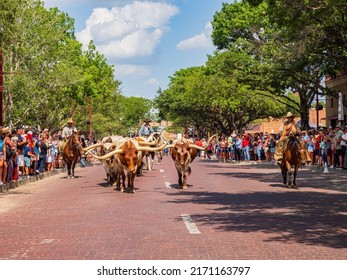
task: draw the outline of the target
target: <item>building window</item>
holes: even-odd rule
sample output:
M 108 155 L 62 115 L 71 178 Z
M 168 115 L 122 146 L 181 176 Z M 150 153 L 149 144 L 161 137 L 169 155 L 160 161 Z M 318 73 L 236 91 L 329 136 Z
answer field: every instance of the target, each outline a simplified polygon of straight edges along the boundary
M 333 103 L 334 99 L 334 98 L 331 97 L 330 99 L 331 105 L 330 104 L 331 108 L 334 108 L 334 101 Z

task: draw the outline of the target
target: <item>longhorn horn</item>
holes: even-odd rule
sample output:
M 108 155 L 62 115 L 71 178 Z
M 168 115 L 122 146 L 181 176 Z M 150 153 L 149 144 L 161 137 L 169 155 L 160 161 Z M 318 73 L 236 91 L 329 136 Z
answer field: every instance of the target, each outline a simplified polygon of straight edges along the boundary
M 212 135 L 208 140 L 205 147 L 204 146 L 205 151 L 208 147 L 213 138 L 214 138 L 219 135 L 218 134 L 217 132 L 216 134 Z
M 139 151 L 149 151 L 156 152 L 154 151 L 164 150 L 162 149 L 166 148 L 167 144 L 167 143 L 160 146 L 155 148 L 147 147 L 141 147 L 143 146 L 137 147 L 138 152 Z
M 142 140 L 138 141 L 139 145 L 142 146 L 155 146 L 157 144 L 156 141 L 150 141 L 152 142 L 144 141 L 140 141 Z
M 104 156 L 99 156 L 95 155 L 89 151 L 88 150 L 88 154 L 89 154 L 95 158 L 99 160 L 102 160 L 107 159 L 111 157 L 116 154 L 119 154 L 123 152 L 123 149 L 117 149 L 113 151 L 108 153 L 109 154 L 102 155 Z
M 205 150 L 206 148 L 193 144 L 189 144 L 190 149 L 191 148 L 194 148 L 200 150 Z
M 96 143 L 98 144 L 94 144 L 89 146 L 85 148 L 82 148 L 83 151 L 86 152 L 90 150 L 92 150 L 98 147 L 102 146 L 102 143 Z

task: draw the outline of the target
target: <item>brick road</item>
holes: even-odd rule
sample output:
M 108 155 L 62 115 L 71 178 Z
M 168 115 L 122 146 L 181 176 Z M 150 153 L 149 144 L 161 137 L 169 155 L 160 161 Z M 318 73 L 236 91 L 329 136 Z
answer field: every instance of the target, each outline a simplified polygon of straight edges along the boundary
M 64 173 L 14 189 L 7 193 L 0 194 L 0 259 L 25 259 L 93 260 L 97 259 L 150 260 L 217 260 L 222 259 L 255 260 L 260 259 L 303 260 L 307 259 L 328 260 L 332 259 L 347 260 L 347 184 L 345 175 L 333 173 L 324 174 L 319 170 L 299 170 L 298 181 L 299 189 L 287 189 L 282 186 L 279 168 L 273 165 L 233 165 L 197 159 L 192 165 L 192 175 L 188 178 L 189 189 L 184 191 L 177 188 L 176 172 L 170 158 L 165 158 L 162 164 L 154 166 L 154 170 L 136 178 L 135 183 L 137 190 L 135 194 L 121 193 L 105 185 L 103 169 L 100 165 L 76 170 L 77 179 L 67 179 Z

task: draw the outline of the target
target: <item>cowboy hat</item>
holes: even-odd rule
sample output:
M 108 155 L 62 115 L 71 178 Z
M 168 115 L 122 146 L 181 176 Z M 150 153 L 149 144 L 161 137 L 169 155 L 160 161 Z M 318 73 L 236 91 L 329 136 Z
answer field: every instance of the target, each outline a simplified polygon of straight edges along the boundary
M 8 127 L 4 127 L 3 129 L 2 127 L 2 132 L 3 134 L 8 133 L 10 133 L 10 131 Z
M 290 117 L 294 118 L 294 117 L 293 113 L 289 112 L 288 112 L 285 117 L 286 118 L 290 118 Z
M 67 123 L 74 123 L 74 122 L 72 118 L 69 118 L 67 121 Z

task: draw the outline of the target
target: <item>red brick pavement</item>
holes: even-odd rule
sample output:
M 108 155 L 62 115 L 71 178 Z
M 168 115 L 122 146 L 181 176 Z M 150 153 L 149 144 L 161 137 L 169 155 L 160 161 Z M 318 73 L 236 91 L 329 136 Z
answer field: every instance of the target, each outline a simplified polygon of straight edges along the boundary
M 5 194 L 0 194 L 0 259 L 141 259 L 145 260 L 160 259 L 176 260 L 191 259 L 250 259 L 318 259 L 347 259 L 347 199 L 346 184 L 342 185 L 346 178 L 335 174 L 323 174 L 309 170 L 301 170 L 298 177 L 299 190 L 282 188 L 278 167 L 272 166 L 241 166 L 217 163 L 198 159 L 192 165 L 192 175 L 188 178 L 189 188 L 185 191 L 177 189 L 177 176 L 171 159 L 165 158 L 162 164 L 156 165 L 154 170 L 135 179 L 136 194 L 121 193 L 105 186 L 104 173 L 102 166 L 96 166 L 76 170 L 77 179 L 68 179 L 63 175 L 57 175 L 19 188 Z M 182 213 L 190 215 L 201 234 L 189 234 L 181 217 Z

